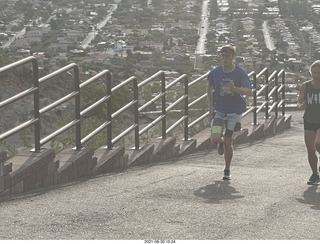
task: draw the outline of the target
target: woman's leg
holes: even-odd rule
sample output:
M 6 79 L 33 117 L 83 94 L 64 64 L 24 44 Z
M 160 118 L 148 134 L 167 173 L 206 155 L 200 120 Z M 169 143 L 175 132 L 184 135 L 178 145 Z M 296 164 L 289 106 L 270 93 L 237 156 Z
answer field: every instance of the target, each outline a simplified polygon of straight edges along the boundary
M 314 145 L 315 143 L 315 149 L 320 155 L 320 130 L 319 128 L 316 132 L 315 140 Z
M 316 131 L 309 130 L 305 130 L 304 135 L 305 142 L 307 149 L 308 157 L 308 161 L 312 170 L 313 174 L 317 174 L 318 172 L 317 165 L 318 159 L 316 153 L 316 135 L 320 133 L 316 133 Z M 318 138 L 320 138 L 319 135 Z

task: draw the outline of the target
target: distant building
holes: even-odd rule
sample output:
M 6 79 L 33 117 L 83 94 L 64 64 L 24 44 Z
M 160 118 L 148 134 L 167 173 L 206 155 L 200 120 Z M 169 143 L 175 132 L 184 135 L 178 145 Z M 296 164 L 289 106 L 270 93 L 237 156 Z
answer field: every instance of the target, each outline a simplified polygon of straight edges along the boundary
M 159 42 L 148 41 L 146 42 L 140 42 L 139 45 L 141 47 L 148 47 L 153 48 L 157 50 L 162 51 L 163 49 L 163 44 Z
M 24 49 L 20 49 L 16 51 L 16 55 L 24 57 L 30 56 L 31 55 L 30 50 Z
M 73 49 L 74 50 L 70 50 L 69 53 L 70 56 L 74 57 L 79 56 L 77 57 L 81 56 L 84 56 L 84 51 L 83 50 Z

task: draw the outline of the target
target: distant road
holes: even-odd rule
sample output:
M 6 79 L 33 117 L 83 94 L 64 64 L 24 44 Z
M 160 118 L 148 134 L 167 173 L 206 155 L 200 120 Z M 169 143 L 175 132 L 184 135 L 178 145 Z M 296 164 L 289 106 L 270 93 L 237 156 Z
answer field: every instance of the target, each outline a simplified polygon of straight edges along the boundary
M 15 34 L 15 36 L 11 37 L 8 41 L 1 46 L 1 48 L 9 48 L 12 43 L 17 39 L 21 38 L 25 35 L 26 31 L 26 28 L 23 28 L 23 29 Z
M 274 43 L 270 35 L 269 30 L 267 26 L 267 21 L 264 21 L 263 24 L 263 31 L 265 42 L 267 48 L 272 51 L 273 50 L 275 49 Z
M 99 32 L 107 23 L 111 18 L 114 11 L 117 9 L 118 5 L 121 1 L 122 0 L 115 0 L 115 3 L 113 7 L 111 8 L 109 13 L 103 21 L 98 24 L 97 23 L 96 29 L 89 33 L 82 43 L 81 48 L 86 49 L 90 44 L 93 39 L 94 41 L 94 39 Z
M 117 9 L 118 5 L 121 1 L 122 0 L 115 0 L 115 3 L 113 7 L 111 8 L 109 13 L 104 20 L 100 22 L 92 32 L 90 32 L 84 40 L 81 46 L 84 49 L 88 47 L 92 40 L 94 40 L 94 39 L 99 32 L 107 23 L 111 18 L 114 11 Z M 12 43 L 17 39 L 21 38 L 25 35 L 26 31 L 26 28 L 23 28 L 21 31 L 17 32 L 15 36 L 11 37 L 8 41 L 1 46 L 1 48 L 9 48 Z M 49 23 L 52 17 L 51 17 L 45 22 L 48 23 Z
M 210 1 L 208 0 L 204 0 L 202 4 L 201 19 L 199 33 L 200 38 L 199 38 L 196 51 L 196 54 L 204 54 L 206 53 L 205 48 L 206 37 L 208 30 L 208 19 L 209 15 L 208 10 L 208 5 Z
M 26 33 L 26 27 L 23 28 L 23 29 L 19 31 L 5 43 L 0 47 L 3 48 L 9 48 L 13 42 L 17 39 L 21 39 L 20 38 L 24 37 L 24 36 Z M 42 19 L 40 18 L 36 19 L 38 20 L 34 20 L 37 21 Z M 29 26 L 31 26 L 30 24 Z
M 208 5 L 210 2 L 209 0 L 203 0 L 202 4 L 201 17 L 199 31 L 199 38 L 195 53 L 196 55 L 194 66 L 195 69 L 201 69 L 202 67 L 202 58 L 201 56 L 206 54 L 206 42 L 207 38 L 206 37 L 208 30 L 208 20 L 209 16 Z

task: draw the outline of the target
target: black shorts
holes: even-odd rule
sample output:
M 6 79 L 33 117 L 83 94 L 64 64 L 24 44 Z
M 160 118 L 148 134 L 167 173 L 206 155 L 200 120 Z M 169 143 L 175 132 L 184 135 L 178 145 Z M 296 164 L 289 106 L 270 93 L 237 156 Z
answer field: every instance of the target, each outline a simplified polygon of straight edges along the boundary
M 311 123 L 305 120 L 304 121 L 304 130 L 318 131 L 316 130 L 320 129 L 320 123 Z

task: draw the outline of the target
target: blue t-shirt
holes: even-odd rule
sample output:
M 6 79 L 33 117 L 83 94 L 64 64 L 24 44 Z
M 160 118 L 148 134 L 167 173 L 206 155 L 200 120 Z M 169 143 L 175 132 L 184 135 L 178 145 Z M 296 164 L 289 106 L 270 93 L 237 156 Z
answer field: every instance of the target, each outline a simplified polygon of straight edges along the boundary
M 227 73 L 224 72 L 222 66 L 219 66 L 212 69 L 209 74 L 208 79 L 209 84 L 214 87 L 215 93 L 214 110 L 224 113 L 235 113 L 240 114 L 246 111 L 246 101 L 243 95 L 233 92 L 226 88 L 226 84 L 230 81 L 234 82 L 235 87 L 246 87 L 252 90 L 252 85 L 250 80 L 248 76 L 244 70 L 240 67 L 236 65 L 235 69 L 231 72 Z

